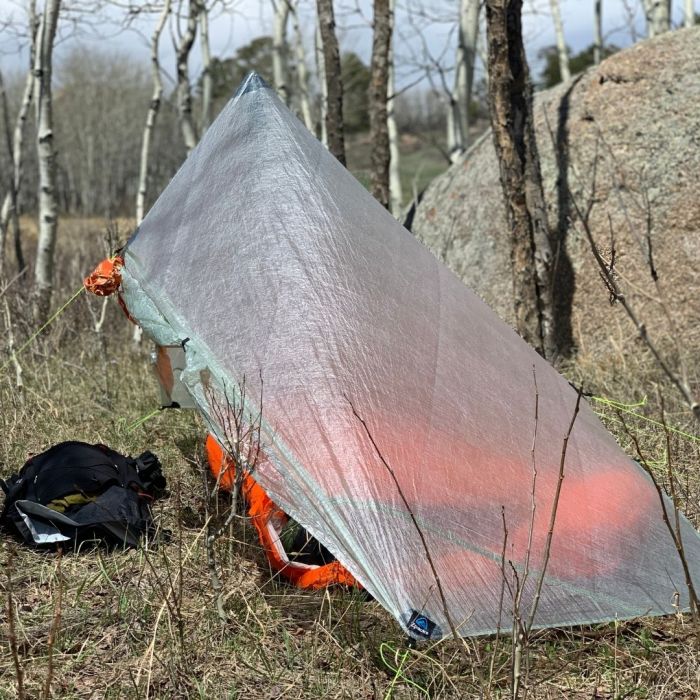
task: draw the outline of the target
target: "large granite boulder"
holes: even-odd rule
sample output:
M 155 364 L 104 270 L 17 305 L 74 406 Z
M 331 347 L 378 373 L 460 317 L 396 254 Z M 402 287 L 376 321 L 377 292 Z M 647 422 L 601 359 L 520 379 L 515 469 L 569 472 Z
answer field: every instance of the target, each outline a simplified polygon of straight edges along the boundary
M 579 358 L 606 359 L 640 351 L 635 330 L 619 306 L 612 306 L 578 219 L 577 210 L 587 213 L 593 235 L 604 255 L 609 259 L 614 242 L 617 275 L 621 284 L 646 323 L 651 335 L 671 351 L 673 339 L 680 338 L 686 351 L 700 347 L 700 37 L 700 27 L 670 32 L 622 51 L 565 84 L 537 94 L 534 109 L 546 200 L 558 257 L 556 288 L 558 325 L 563 346 L 569 345 Z M 512 287 L 510 267 L 509 235 L 491 132 L 472 146 L 465 158 L 431 183 L 413 215 L 412 230 L 505 320 L 512 321 Z M 649 271 L 649 242 L 654 267 L 658 272 L 658 289 Z M 660 290 L 669 312 L 659 302 Z

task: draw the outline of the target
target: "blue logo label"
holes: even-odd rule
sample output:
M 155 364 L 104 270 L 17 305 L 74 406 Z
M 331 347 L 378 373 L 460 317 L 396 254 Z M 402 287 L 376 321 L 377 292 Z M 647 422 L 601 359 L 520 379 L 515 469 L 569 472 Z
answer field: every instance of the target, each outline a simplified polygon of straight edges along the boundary
M 406 625 L 406 629 L 410 636 L 417 639 L 439 639 L 442 635 L 440 628 L 431 620 L 428 617 L 416 610 L 409 610 L 403 617 Z
M 428 620 L 424 617 L 422 616 L 418 616 L 414 621 L 414 623 L 422 629 L 426 631 L 428 630 L 428 626 L 429 626 Z

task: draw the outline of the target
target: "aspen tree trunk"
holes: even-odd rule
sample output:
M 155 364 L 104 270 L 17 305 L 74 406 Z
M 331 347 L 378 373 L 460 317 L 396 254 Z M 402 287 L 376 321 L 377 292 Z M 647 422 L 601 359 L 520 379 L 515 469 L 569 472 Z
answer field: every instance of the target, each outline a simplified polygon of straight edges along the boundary
M 393 36 L 389 55 L 387 97 L 387 125 L 390 155 L 389 174 L 390 209 L 395 218 L 400 218 L 403 196 L 400 174 L 400 163 L 399 134 L 395 116 L 395 71 L 393 45 Z M 392 18 L 392 31 L 394 14 L 395 0 L 390 1 L 390 10 Z
M 0 86 L 5 127 L 5 136 L 10 161 L 12 165 L 12 170 L 8 179 L 8 191 L 3 202 L 0 212 L 0 273 L 4 270 L 5 252 L 7 236 L 10 224 L 12 224 L 16 263 L 19 271 L 25 269 L 25 264 L 21 241 L 19 196 L 23 172 L 23 145 L 26 125 L 33 94 L 34 78 L 31 69 L 27 75 L 20 108 L 15 122 L 14 133 L 10 135 L 9 117 L 6 98 L 4 84 Z M 2 79 L 0 74 L 0 84 Z
M 136 222 L 139 226 L 144 217 L 148 182 L 148 170 L 151 140 L 162 101 L 163 88 L 159 58 L 159 43 L 161 35 L 171 11 L 171 0 L 165 0 L 164 4 L 151 40 L 151 69 L 153 85 L 153 91 L 146 119 L 142 140 L 139 181 L 136 204 Z M 134 346 L 138 346 L 141 342 L 143 334 L 141 326 L 135 325 L 133 330 L 132 339 Z M 203 110 L 203 115 L 207 113 Z
M 38 21 L 36 13 L 36 1 L 32 0 L 29 5 L 29 20 L 28 25 L 30 40 L 30 60 L 19 110 L 15 122 L 10 153 L 10 159 L 12 166 L 12 171 L 9 190 L 3 202 L 0 212 L 0 271 L 2 271 L 5 253 L 6 236 L 10 222 L 12 225 L 15 256 L 18 271 L 25 270 L 25 263 L 22 245 L 19 218 L 21 212 L 19 198 L 21 185 L 23 177 L 23 149 L 27 123 L 35 88 L 34 67 L 36 52 Z M 9 122 L 6 120 L 6 129 L 9 129 Z
M 209 36 L 208 9 L 205 2 L 201 2 L 199 16 L 200 42 L 201 46 L 202 66 L 202 97 L 201 126 L 200 130 L 202 134 L 207 130 L 211 122 L 212 85 L 211 66 L 211 56 Z
M 463 122 L 458 100 L 456 94 L 448 90 L 447 117 L 446 125 L 447 131 L 447 148 L 450 161 L 454 163 L 465 150 L 464 143 Z
M 14 180 L 13 173 L 10 173 L 7 184 L 8 190 L 2 208 L 2 220 L 0 220 L 0 281 L 2 278 L 2 274 L 4 266 L 6 231 L 11 212 L 16 213 L 17 192 L 14 185 Z M 9 111 L 7 103 L 7 97 L 3 75 L 0 69 L 0 109 L 3 122 L 4 138 L 6 143 L 8 156 L 12 163 L 14 159 L 12 141 L 9 122 Z
M 282 101 L 288 106 L 290 97 L 289 92 L 287 63 L 288 49 L 286 37 L 287 25 L 290 12 L 290 8 L 288 0 L 276 0 L 275 7 L 272 54 L 273 64 L 273 80 L 274 88 Z
M 495 147 L 499 162 L 500 176 L 511 232 L 511 251 L 516 327 L 523 338 L 545 357 L 554 357 L 554 319 L 551 280 L 552 254 L 532 112 L 532 87 L 522 39 L 522 26 L 521 22 L 522 0 L 486 0 L 490 113 Z
M 470 118 L 469 114 L 473 88 L 474 71 L 477 52 L 479 25 L 480 0 L 460 0 L 460 19 L 456 61 L 455 84 L 455 92 L 461 123 L 462 150 L 466 150 L 469 144 L 469 136 Z
M 684 11 L 684 25 L 686 28 L 694 26 L 695 22 L 694 0 L 685 0 Z
M 148 169 L 151 139 L 156 122 L 162 99 L 163 89 L 158 53 L 160 36 L 163 30 L 171 9 L 171 0 L 166 0 L 151 39 L 151 68 L 153 84 L 153 91 L 146 119 L 142 140 L 139 181 L 136 203 L 136 222 L 138 226 L 144 218 L 148 179 Z
M 648 37 L 651 38 L 670 30 L 670 0 L 644 0 L 644 6 Z
M 188 66 L 188 58 L 195 40 L 201 4 L 200 0 L 190 0 L 189 5 L 188 18 L 185 32 L 181 37 L 176 52 L 177 76 L 177 104 L 182 136 L 188 154 L 196 147 L 197 139 L 192 116 L 192 102 Z
M 37 154 L 39 177 L 38 208 L 39 227 L 35 273 L 36 302 L 35 307 L 36 318 L 41 322 L 46 320 L 50 306 L 54 272 L 54 254 L 57 234 L 58 212 L 56 193 L 56 153 L 54 143 L 52 108 L 52 56 L 61 0 L 46 0 L 40 25 L 37 31 L 37 44 L 34 67 L 36 102 L 37 137 Z
M 392 17 L 389 0 L 374 0 L 373 45 L 370 72 L 369 103 L 371 158 L 371 193 L 385 208 L 389 208 L 390 202 L 389 184 L 390 152 L 388 126 L 388 111 L 387 106 L 389 75 L 389 64 L 392 29 Z
M 310 105 L 308 73 L 306 63 L 306 54 L 296 6 L 290 6 L 295 37 L 294 46 L 297 65 L 297 75 L 299 91 L 299 100 L 303 120 L 307 129 L 314 134 L 314 124 Z
M 328 141 L 326 127 L 326 118 L 328 97 L 327 92 L 327 85 L 325 75 L 325 60 L 323 54 L 322 43 L 320 31 L 320 22 L 317 15 L 314 39 L 315 56 L 317 76 L 320 89 L 320 119 L 321 141 L 324 146 L 328 148 Z
M 655 28 L 653 20 L 655 0 L 642 0 L 642 4 L 644 12 L 645 17 L 645 21 L 647 32 L 647 37 L 652 38 L 654 35 Z
M 332 0 L 317 0 L 317 8 L 323 58 L 326 105 L 325 123 L 328 146 L 331 153 L 344 165 L 346 164 L 344 136 L 343 107 L 343 95 L 339 47 L 335 31 L 335 23 Z
M 597 65 L 601 63 L 603 50 L 602 27 L 602 0 L 594 0 L 594 64 Z
M 571 76 L 569 65 L 569 61 L 560 11 L 559 0 L 550 0 L 550 4 L 555 33 L 561 79 L 565 82 L 569 80 Z

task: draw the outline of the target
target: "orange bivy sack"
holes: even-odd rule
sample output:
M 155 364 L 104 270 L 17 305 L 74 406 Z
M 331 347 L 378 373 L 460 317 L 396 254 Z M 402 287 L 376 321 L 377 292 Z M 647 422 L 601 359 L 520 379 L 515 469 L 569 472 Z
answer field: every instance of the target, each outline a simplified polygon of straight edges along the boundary
M 241 485 L 242 493 L 248 508 L 248 515 L 257 532 L 261 544 L 273 570 L 298 587 L 308 589 L 319 589 L 332 585 L 361 586 L 339 561 L 335 561 L 322 565 L 307 564 L 290 559 L 282 544 L 280 533 L 289 520 L 289 516 L 274 503 L 265 491 L 248 472 L 244 472 Z M 235 465 L 213 436 L 209 434 L 206 444 L 206 452 L 210 470 L 222 489 L 230 492 L 235 482 Z

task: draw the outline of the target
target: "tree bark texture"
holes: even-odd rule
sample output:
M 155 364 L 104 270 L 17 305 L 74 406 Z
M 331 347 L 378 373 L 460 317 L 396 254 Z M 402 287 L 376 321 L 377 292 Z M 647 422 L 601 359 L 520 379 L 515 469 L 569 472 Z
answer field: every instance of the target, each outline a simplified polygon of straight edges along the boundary
M 322 144 L 328 148 L 328 139 L 326 127 L 327 103 L 328 105 L 327 84 L 325 74 L 325 61 L 323 51 L 323 43 L 321 38 L 320 19 L 317 15 L 314 41 L 316 68 L 318 80 L 320 88 L 320 122 L 321 140 Z
M 519 333 L 544 356 L 550 358 L 554 355 L 553 301 L 551 288 L 552 270 L 552 254 L 532 112 L 532 87 L 522 39 L 522 26 L 521 22 L 522 0 L 486 0 L 490 112 L 495 147 L 499 162 L 500 177 L 511 231 L 511 251 L 516 327 Z
M 177 80 L 177 101 L 178 113 L 183 140 L 188 154 L 193 150 L 197 142 L 197 138 L 192 116 L 192 103 L 188 64 L 189 55 L 195 41 L 201 4 L 200 0 L 190 0 L 186 28 L 184 33 L 181 37 L 176 52 Z
M 147 115 L 143 134 L 140 164 L 139 183 L 136 204 L 136 221 L 139 225 L 144 218 L 148 181 L 148 169 L 151 139 L 156 122 L 162 99 L 163 89 L 158 53 L 160 36 L 170 13 L 171 5 L 171 0 L 166 0 L 151 40 L 151 66 L 153 85 L 153 91 Z
M 41 21 L 38 29 L 34 68 L 36 103 L 37 137 L 37 155 L 39 174 L 38 206 L 39 228 L 35 270 L 36 316 L 39 321 L 45 321 L 50 307 L 54 273 L 54 254 L 57 234 L 58 212 L 56 193 L 56 153 L 54 141 L 52 106 L 52 58 L 61 0 L 46 0 Z
M 389 0 L 374 0 L 374 18 L 372 55 L 370 71 L 369 98 L 370 140 L 372 149 L 371 158 L 371 193 L 387 210 L 390 205 L 389 173 L 390 167 L 390 150 L 388 124 L 388 110 L 387 106 L 389 77 L 389 65 L 392 30 L 392 15 Z
M 332 0 L 317 0 L 317 8 L 323 57 L 326 100 L 325 124 L 329 151 L 344 165 L 346 164 L 344 136 L 343 107 L 343 93 L 339 47 L 335 31 L 335 22 Z

